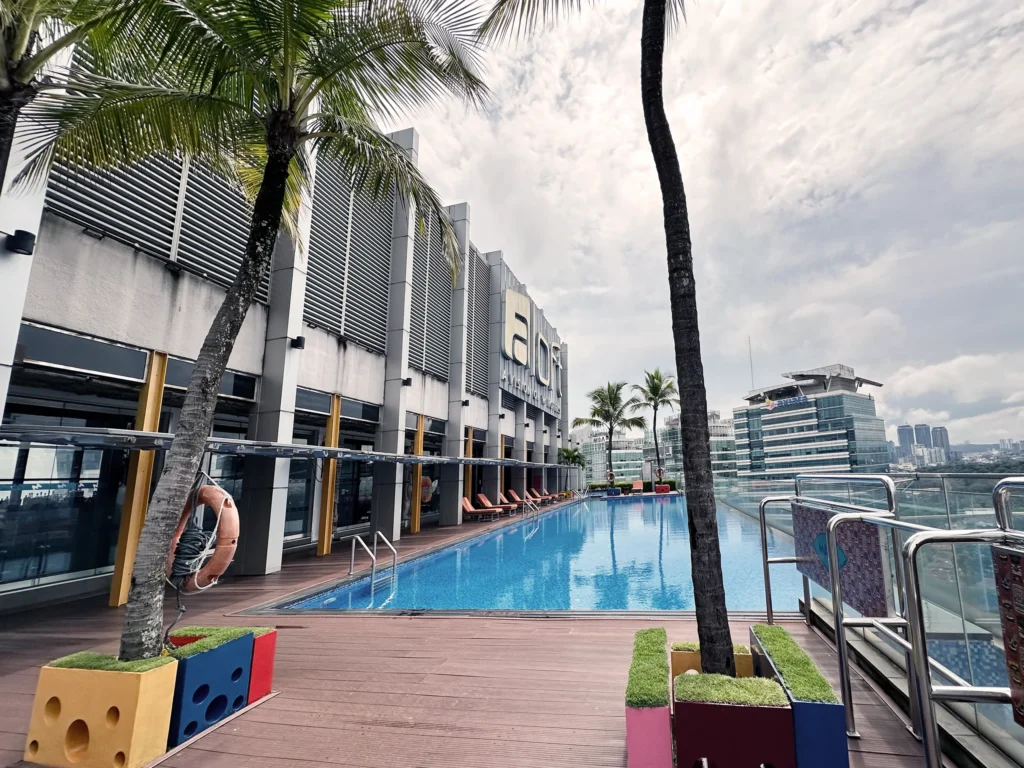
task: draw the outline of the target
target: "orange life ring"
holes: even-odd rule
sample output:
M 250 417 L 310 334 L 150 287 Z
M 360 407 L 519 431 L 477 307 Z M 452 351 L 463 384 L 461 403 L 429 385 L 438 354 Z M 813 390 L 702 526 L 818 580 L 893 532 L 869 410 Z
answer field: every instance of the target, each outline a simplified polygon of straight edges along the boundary
M 188 576 L 180 588 L 183 593 L 197 592 L 217 582 L 230 565 L 237 547 L 237 541 L 240 529 L 238 511 L 230 494 L 216 485 L 205 485 L 200 488 L 193 498 L 198 498 L 198 503 L 208 505 L 218 517 L 217 540 L 214 553 L 199 571 Z M 174 558 L 178 543 L 192 513 L 192 494 L 190 496 L 172 539 L 167 566 L 167 576 L 171 575 Z

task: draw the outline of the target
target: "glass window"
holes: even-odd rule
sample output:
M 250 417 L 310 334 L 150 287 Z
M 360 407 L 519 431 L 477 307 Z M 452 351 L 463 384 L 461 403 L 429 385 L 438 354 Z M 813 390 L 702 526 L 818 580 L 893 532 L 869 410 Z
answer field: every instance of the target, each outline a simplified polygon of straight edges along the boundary
M 312 503 L 315 484 L 314 479 L 318 460 L 310 458 L 291 458 L 289 468 L 289 484 L 286 508 L 284 535 L 286 539 L 293 538 L 305 538 L 310 536 Z M 315 443 L 315 435 L 309 432 L 293 433 L 292 444 L 309 445 Z
M 331 395 L 317 391 L 298 387 L 296 390 L 296 401 L 295 405 L 296 409 L 329 415 L 331 406 Z
M 17 344 L 19 360 L 60 366 L 137 380 L 144 380 L 148 354 L 143 351 L 22 323 Z
M 256 388 L 256 377 L 246 374 L 229 371 L 224 372 L 218 394 L 226 396 L 249 400 L 255 400 Z M 165 379 L 165 386 L 183 389 L 187 387 L 194 368 L 194 363 L 185 360 L 169 357 L 167 363 L 167 369 Z

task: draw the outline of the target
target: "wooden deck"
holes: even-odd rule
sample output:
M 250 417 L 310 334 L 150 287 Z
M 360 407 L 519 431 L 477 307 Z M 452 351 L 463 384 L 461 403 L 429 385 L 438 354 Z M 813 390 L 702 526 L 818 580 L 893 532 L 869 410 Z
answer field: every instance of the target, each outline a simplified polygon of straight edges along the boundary
M 388 765 L 457 768 L 503 766 L 529 768 L 625 766 L 623 694 L 634 630 L 647 626 L 667 626 L 670 640 L 696 639 L 696 623 L 687 619 L 607 618 L 548 619 L 403 616 L 296 616 L 262 619 L 280 629 L 275 686 L 282 693 L 210 733 L 163 763 L 170 768 L 284 768 Z M 19 763 L 39 664 L 82 648 L 115 652 L 123 614 L 97 599 L 0 619 L 0 767 Z M 228 580 L 204 596 L 189 598 L 184 623 L 251 624 L 253 619 L 229 614 L 347 574 L 348 549 L 326 558 L 288 557 L 281 572 L 269 576 Z M 859 677 L 853 684 L 861 738 L 850 742 L 852 768 L 915 768 L 921 764 L 921 750 L 894 711 Z M 402 557 L 496 526 L 498 522 L 428 530 L 399 542 Z M 837 684 L 836 660 L 829 646 L 802 623 L 786 625 Z M 735 641 L 745 642 L 748 623 L 733 623 Z M 173 618 L 173 599 L 168 606 L 168 621 Z

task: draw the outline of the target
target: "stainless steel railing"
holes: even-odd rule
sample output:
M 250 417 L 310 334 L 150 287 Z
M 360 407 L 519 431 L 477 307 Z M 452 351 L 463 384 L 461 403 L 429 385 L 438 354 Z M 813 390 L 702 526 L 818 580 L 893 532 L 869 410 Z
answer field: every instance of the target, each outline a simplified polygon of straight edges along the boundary
M 952 531 L 896 520 L 897 498 L 892 480 L 886 476 L 809 475 L 796 478 L 797 495 L 766 497 L 760 503 L 762 555 L 766 586 L 766 604 L 769 622 L 773 621 L 770 593 L 770 564 L 785 562 L 798 562 L 799 558 L 768 558 L 767 553 L 767 532 L 765 508 L 769 505 L 795 501 L 813 507 L 821 506 L 835 512 L 826 530 L 834 626 L 848 736 L 857 737 L 845 630 L 849 628 L 870 628 L 903 648 L 907 656 L 912 729 L 923 742 L 926 768 L 941 768 L 942 760 L 934 702 L 1011 703 L 1009 688 L 973 685 L 929 656 L 924 621 L 924 605 L 921 592 L 918 555 L 924 547 L 937 544 L 994 543 L 1024 545 L 1024 534 L 1012 530 L 1011 492 L 1024 488 L 1024 477 L 1005 478 L 996 483 L 992 493 L 997 529 Z M 899 616 L 880 618 L 845 617 L 839 569 L 838 534 L 841 527 L 854 521 L 889 529 L 894 550 L 894 572 L 899 602 Z M 800 482 L 814 479 L 843 483 L 880 483 L 886 490 L 889 510 L 880 510 L 799 496 Z M 932 681 L 933 670 L 949 680 L 953 685 L 935 685 Z M 899 546 L 899 534 L 902 530 L 912 534 L 905 544 Z

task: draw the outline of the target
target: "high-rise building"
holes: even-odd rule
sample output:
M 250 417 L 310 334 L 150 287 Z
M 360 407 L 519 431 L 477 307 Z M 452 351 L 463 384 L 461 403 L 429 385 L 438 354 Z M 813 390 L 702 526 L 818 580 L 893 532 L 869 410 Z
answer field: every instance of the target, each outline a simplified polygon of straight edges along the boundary
M 915 440 L 916 444 L 929 448 L 933 447 L 932 441 L 931 428 L 926 424 L 918 424 L 914 426 Z
M 901 458 L 908 458 L 912 456 L 914 441 L 914 428 L 908 424 L 898 426 L 897 430 L 898 434 L 899 451 Z
M 736 477 L 736 447 L 732 419 L 722 419 L 719 411 L 708 411 L 712 468 L 715 477 Z M 658 440 L 662 467 L 665 471 L 665 479 L 675 479 L 681 489 L 683 485 L 683 444 L 678 414 L 673 414 L 658 431 Z M 649 428 L 645 433 L 644 460 L 651 462 L 652 467 L 656 465 L 656 454 L 652 432 Z
M 570 436 L 570 444 L 578 448 L 584 456 L 586 464 L 585 475 L 587 483 L 607 483 L 607 449 L 608 435 L 606 429 L 585 426 L 574 429 Z M 615 482 L 630 482 L 641 479 L 644 457 L 644 438 L 616 434 L 612 447 L 612 469 L 615 474 Z
M 900 458 L 898 450 L 895 443 L 891 440 L 887 442 L 887 449 L 888 461 L 890 465 L 898 463 Z
M 950 450 L 950 442 L 947 428 L 942 426 L 932 428 L 931 437 L 932 435 L 932 448 L 941 448 L 948 454 Z
M 858 392 L 863 385 L 880 386 L 882 384 L 855 375 L 852 367 L 836 364 L 819 368 L 782 374 L 791 382 L 752 391 L 745 397 L 749 406 L 733 409 L 738 476 L 762 479 L 787 479 L 804 472 L 885 472 L 888 466 L 884 422 L 876 414 L 875 402 L 872 396 Z

